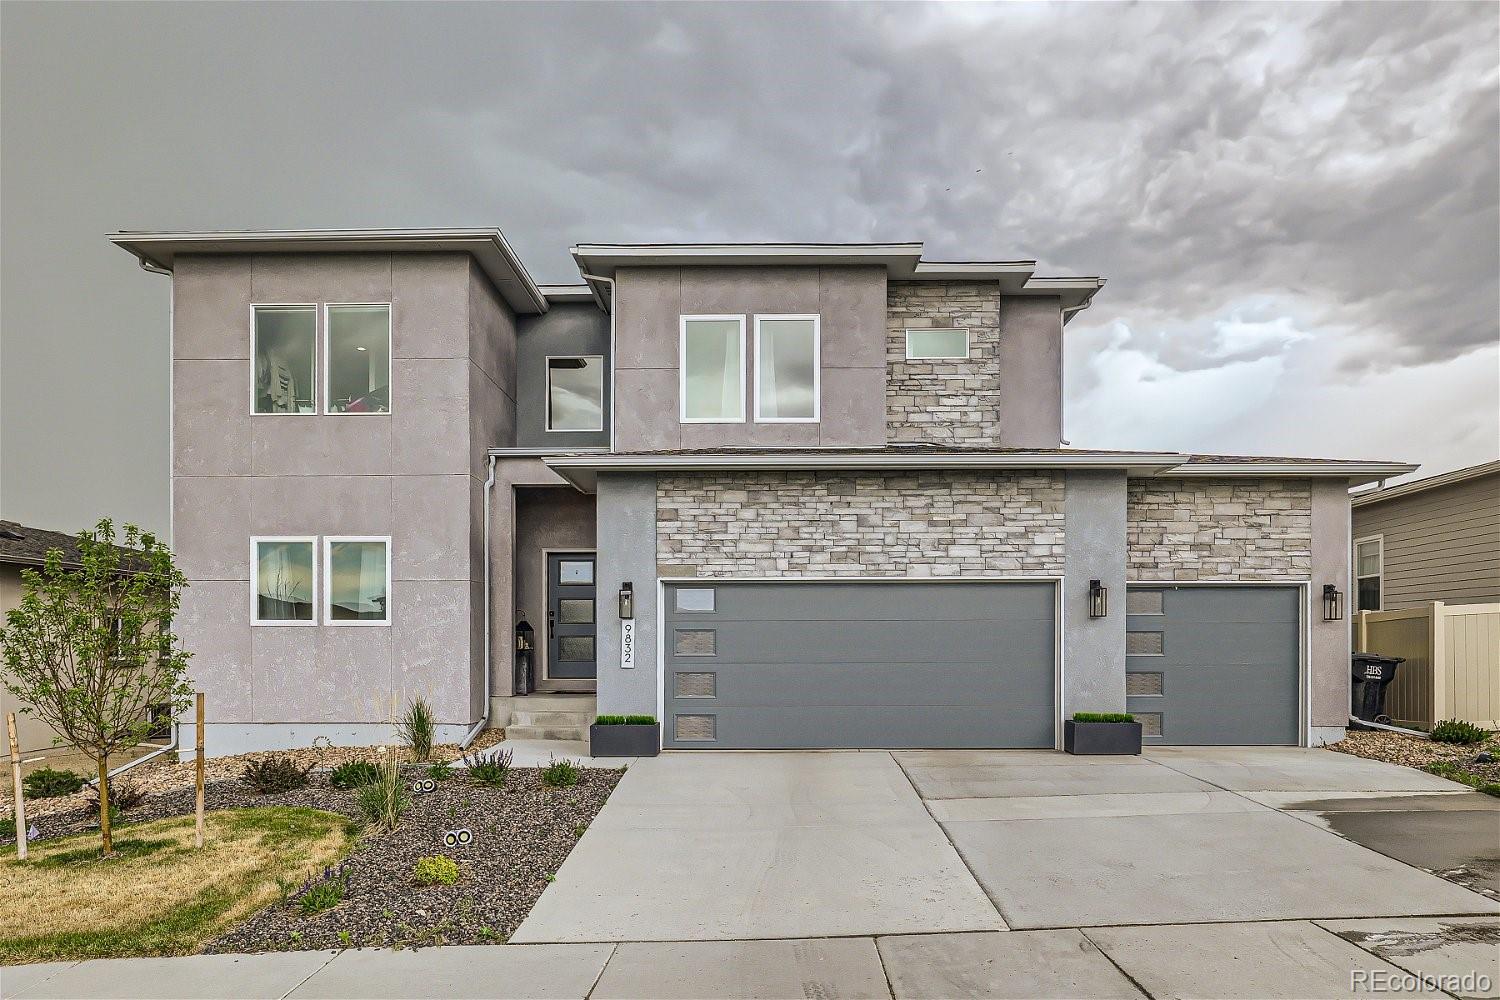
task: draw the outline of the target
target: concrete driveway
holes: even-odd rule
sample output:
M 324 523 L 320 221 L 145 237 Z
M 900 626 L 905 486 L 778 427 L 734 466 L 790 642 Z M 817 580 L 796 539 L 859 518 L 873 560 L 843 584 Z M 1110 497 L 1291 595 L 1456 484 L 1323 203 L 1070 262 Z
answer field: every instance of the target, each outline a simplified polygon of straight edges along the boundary
M 1415 812 L 1466 812 L 1495 827 L 1494 801 L 1420 772 L 1325 751 L 1288 748 L 1155 749 L 1137 758 L 1079 758 L 1048 751 L 673 753 L 635 763 L 517 933 L 516 943 L 739 940 L 1241 921 L 1314 920 L 1497 913 L 1496 901 L 1337 834 L 1328 814 L 1353 802 L 1394 799 L 1415 804 Z

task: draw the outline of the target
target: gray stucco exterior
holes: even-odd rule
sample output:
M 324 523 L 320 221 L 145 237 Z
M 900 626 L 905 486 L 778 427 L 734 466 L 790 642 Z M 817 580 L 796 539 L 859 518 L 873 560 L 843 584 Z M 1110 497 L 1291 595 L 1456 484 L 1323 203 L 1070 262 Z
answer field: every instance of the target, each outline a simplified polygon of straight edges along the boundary
M 655 475 L 601 475 L 596 496 L 597 538 L 609 541 L 600 548 L 596 571 L 598 587 L 598 658 L 597 701 L 599 713 L 661 715 L 657 652 L 658 588 L 656 515 L 657 484 Z M 633 584 L 637 657 L 635 667 L 627 669 L 620 666 L 620 621 L 616 596 L 626 580 Z
M 562 451 L 573 448 L 607 446 L 610 438 L 608 426 L 597 432 L 547 430 L 547 358 L 568 356 L 597 356 L 604 359 L 606 375 L 603 380 L 603 411 L 606 421 L 611 408 L 610 383 L 607 373 L 610 360 L 609 315 L 591 303 L 554 303 L 545 314 L 520 318 L 517 340 L 517 427 L 515 443 L 519 447 L 551 448 Z
M 1062 602 L 1064 654 L 1063 661 L 1063 718 L 1077 711 L 1124 711 L 1125 705 L 1126 483 L 1124 472 L 1071 472 L 1066 476 L 1065 527 L 1065 563 Z M 1089 617 L 1089 583 L 1097 578 L 1106 589 L 1108 613 L 1103 619 Z

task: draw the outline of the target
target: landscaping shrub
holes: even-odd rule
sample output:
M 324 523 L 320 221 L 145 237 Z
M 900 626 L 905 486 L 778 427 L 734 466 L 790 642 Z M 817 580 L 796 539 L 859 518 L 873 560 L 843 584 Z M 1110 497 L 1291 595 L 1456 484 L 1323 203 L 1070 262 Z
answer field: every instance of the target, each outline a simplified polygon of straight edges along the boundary
M 596 724 L 601 725 L 654 725 L 657 720 L 653 715 L 598 715 L 596 719 Z
M 413 762 L 425 762 L 430 759 L 435 735 L 435 719 L 430 704 L 420 696 L 413 699 L 396 726 L 399 737 L 410 749 Z
M 146 797 L 146 791 L 144 787 L 134 782 L 124 779 L 109 782 L 108 796 L 111 809 L 121 811 L 133 808 L 143 803 Z M 97 787 L 90 788 L 92 808 L 97 811 L 99 807 L 99 796 Z
M 357 789 L 357 802 L 367 826 L 378 832 L 390 832 L 397 828 L 403 815 L 410 803 L 402 772 L 401 764 L 396 760 L 381 762 L 377 769 L 376 780 Z
M 1438 722 L 1432 729 L 1430 735 L 1433 741 L 1452 744 L 1474 744 L 1481 743 L 1491 735 L 1489 731 L 1465 721 L 1453 719 Z
M 581 776 L 581 768 L 576 764 L 566 759 L 560 760 L 552 758 L 548 766 L 542 771 L 541 778 L 544 784 L 550 787 L 569 787 L 577 784 Z
M 1128 723 L 1136 721 L 1131 713 L 1115 712 L 1074 712 L 1073 721 L 1083 723 Z
M 367 761 L 350 761 L 341 764 L 332 769 L 329 775 L 329 784 L 335 788 L 348 790 L 361 787 L 378 780 L 378 769 L 374 764 Z
M 334 879 L 329 879 L 310 887 L 300 900 L 301 913 L 305 916 L 312 916 L 327 911 L 342 902 L 347 885 L 347 876 Z
M 471 779 L 481 784 L 497 787 L 501 787 L 505 784 L 512 766 L 513 750 L 497 748 L 487 752 L 479 752 L 473 755 L 465 754 L 463 759 Z
M 0 820 L 0 839 L 16 839 L 16 826 L 14 818 L 5 818 Z
M 445 781 L 453 776 L 453 768 L 448 762 L 434 762 L 427 770 L 427 777 L 433 780 L 440 781 Z
M 78 792 L 84 785 L 83 777 L 71 771 L 48 768 L 41 768 L 30 773 L 23 780 L 24 793 L 29 798 L 37 799 L 63 796 Z
M 1459 764 L 1448 761 L 1440 761 L 1423 766 L 1423 770 L 1438 776 L 1467 785 L 1485 794 L 1500 798 L 1500 782 L 1492 781 L 1478 774 L 1472 773 Z
M 441 855 L 419 857 L 415 864 L 413 877 L 416 884 L 427 886 L 456 884 L 460 875 L 459 867 L 454 859 Z
M 275 755 L 247 763 L 242 774 L 242 780 L 258 794 L 271 794 L 300 789 L 307 785 L 311 765 L 305 768 L 298 766 L 289 756 Z

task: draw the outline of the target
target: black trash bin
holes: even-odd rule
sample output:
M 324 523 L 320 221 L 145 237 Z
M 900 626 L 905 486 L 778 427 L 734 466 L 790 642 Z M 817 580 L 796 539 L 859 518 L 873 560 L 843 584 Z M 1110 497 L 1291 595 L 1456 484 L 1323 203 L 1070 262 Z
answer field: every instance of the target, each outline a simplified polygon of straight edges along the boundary
M 1356 652 L 1352 656 L 1351 712 L 1357 718 L 1384 724 L 1391 724 L 1391 718 L 1385 714 L 1384 708 L 1386 689 L 1393 679 L 1400 664 L 1405 662 L 1404 658 L 1383 656 L 1369 653 Z

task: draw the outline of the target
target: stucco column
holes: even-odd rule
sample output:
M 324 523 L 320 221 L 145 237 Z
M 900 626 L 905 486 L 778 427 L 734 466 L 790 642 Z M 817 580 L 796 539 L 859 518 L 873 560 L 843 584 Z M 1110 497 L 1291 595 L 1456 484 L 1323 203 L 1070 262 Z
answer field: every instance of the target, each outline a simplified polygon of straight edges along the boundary
M 596 497 L 597 553 L 597 711 L 602 714 L 658 714 L 657 609 L 656 557 L 657 551 L 657 478 L 651 474 L 599 474 Z M 620 624 L 617 595 L 624 581 L 631 581 L 634 593 L 636 665 L 628 670 L 620 666 Z
M 1353 604 L 1350 583 L 1350 505 L 1347 480 L 1313 480 L 1311 494 L 1311 520 L 1312 578 L 1310 582 L 1308 662 L 1310 685 L 1309 741 L 1312 746 L 1342 739 L 1349 713 L 1351 608 Z M 1345 613 L 1342 620 L 1330 622 L 1323 621 L 1322 590 L 1331 582 L 1345 595 Z
M 1122 471 L 1070 471 L 1066 477 L 1064 543 L 1065 547 L 1062 619 L 1064 655 L 1063 718 L 1068 718 L 1076 711 L 1124 711 L 1125 704 L 1126 520 L 1126 474 Z M 1108 616 L 1099 619 L 1089 618 L 1089 580 L 1098 578 L 1108 591 Z

